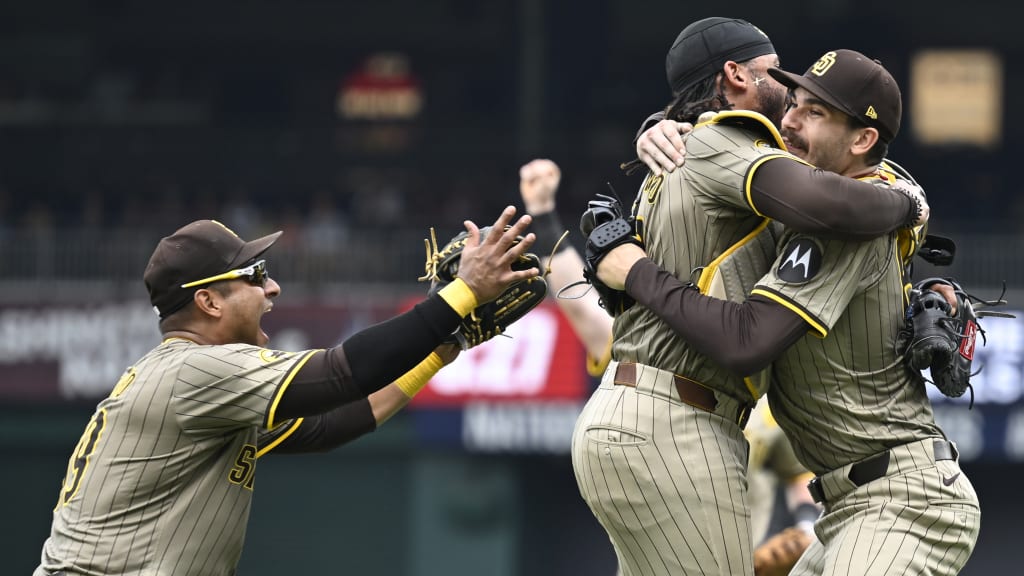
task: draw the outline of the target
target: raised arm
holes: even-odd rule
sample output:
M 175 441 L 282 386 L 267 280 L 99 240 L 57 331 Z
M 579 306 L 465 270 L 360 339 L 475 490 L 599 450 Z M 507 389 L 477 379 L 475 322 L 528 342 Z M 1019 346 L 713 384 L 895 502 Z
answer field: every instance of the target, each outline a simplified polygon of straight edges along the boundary
M 550 293 L 555 296 L 565 287 L 582 279 L 583 260 L 568 238 L 561 239 L 567 229 L 563 225 L 557 212 L 555 199 L 561 176 L 559 167 L 549 159 L 536 159 L 520 167 L 520 190 L 525 209 L 534 219 L 532 228 L 537 236 L 534 249 L 550 272 L 547 278 Z M 610 349 L 612 334 L 612 318 L 599 306 L 597 291 L 589 290 L 578 298 L 555 297 L 555 301 L 586 349 L 588 358 L 587 367 L 590 374 L 599 375 L 610 360 Z

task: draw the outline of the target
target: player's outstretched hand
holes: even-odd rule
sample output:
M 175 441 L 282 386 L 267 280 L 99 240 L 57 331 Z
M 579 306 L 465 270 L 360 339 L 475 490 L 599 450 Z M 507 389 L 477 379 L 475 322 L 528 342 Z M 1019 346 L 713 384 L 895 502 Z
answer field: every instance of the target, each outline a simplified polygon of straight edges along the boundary
M 495 299 L 510 285 L 516 282 L 540 275 L 538 267 L 517 271 L 512 269 L 512 265 L 522 254 L 526 253 L 535 240 L 535 234 L 525 232 L 532 220 L 530 215 L 523 215 L 513 224 L 509 225 L 516 213 L 515 207 L 507 206 L 492 227 L 492 232 L 482 241 L 479 227 L 470 220 L 465 220 L 464 225 L 469 235 L 462 252 L 458 275 L 469 287 L 476 296 L 479 305 Z M 521 235 L 522 241 L 516 242 Z M 502 229 L 504 233 L 498 234 Z
M 637 140 L 636 148 L 637 156 L 655 175 L 660 175 L 664 172 L 672 172 L 683 165 L 685 158 L 685 145 L 681 136 L 693 130 L 693 125 L 687 122 L 678 122 L 666 119 L 659 122 L 644 132 Z

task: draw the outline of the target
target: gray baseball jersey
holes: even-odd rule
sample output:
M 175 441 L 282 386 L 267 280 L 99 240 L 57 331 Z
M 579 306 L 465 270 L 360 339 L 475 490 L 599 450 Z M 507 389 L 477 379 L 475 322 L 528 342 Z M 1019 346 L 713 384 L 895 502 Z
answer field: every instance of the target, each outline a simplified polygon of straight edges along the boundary
M 793 441 L 798 458 L 817 475 L 878 453 L 890 447 L 929 436 L 942 437 L 926 394 L 925 383 L 902 364 L 895 348 L 895 341 L 905 310 L 904 271 L 898 258 L 895 235 L 863 243 L 822 240 L 801 234 L 785 234 L 776 265 L 752 293 L 772 298 L 805 319 L 813 331 L 799 340 L 774 363 L 775 376 L 768 395 L 774 416 Z
M 814 528 L 818 537 L 791 572 L 795 576 L 826 574 L 957 574 L 974 549 L 980 524 L 980 511 L 974 487 L 959 468 L 954 451 L 935 422 L 922 378 L 905 367 L 894 346 L 906 303 L 900 238 L 895 234 L 864 243 L 825 241 L 799 234 L 785 234 L 775 267 L 753 291 L 785 306 L 805 319 L 813 331 L 799 340 L 774 362 L 775 375 L 768 396 L 773 414 L 789 436 L 800 460 L 816 473 L 824 498 L 824 514 Z
M 690 574 L 753 575 L 751 536 L 746 494 L 747 444 L 735 417 L 737 406 L 752 404 L 763 390 L 728 372 L 678 338 L 671 328 L 642 306 L 634 306 L 614 320 L 613 361 L 577 421 L 572 442 L 573 467 L 581 494 L 610 536 L 624 576 Z M 718 281 L 709 273 L 695 279 L 691 273 L 697 268 L 714 269 L 729 254 L 748 244 L 764 247 L 760 235 L 770 224 L 751 207 L 747 195 L 750 178 L 759 163 L 786 153 L 768 144 L 780 142 L 773 126 L 759 115 L 738 112 L 720 116 L 720 122 L 699 125 L 687 138 L 687 161 L 681 169 L 663 177 L 647 176 L 634 206 L 649 256 L 682 279 L 687 277 L 741 300 L 772 261 L 752 250 L 749 258 L 734 258 Z M 681 379 L 714 394 L 714 413 L 683 400 L 677 387 Z M 628 371 L 619 372 L 622 363 L 636 363 Z
M 277 423 L 274 418 L 275 406 L 294 374 L 313 352 L 289 353 L 245 345 L 202 346 L 182 339 L 168 339 L 127 370 L 110 395 L 99 404 L 71 457 L 54 514 L 51 533 L 43 548 L 41 565 L 35 572 L 36 576 L 63 569 L 73 574 L 108 575 L 232 575 L 241 553 L 252 496 L 256 461 L 301 424 L 301 419 Z
M 782 146 L 768 121 L 751 112 L 734 112 L 716 122 L 699 125 L 686 139 L 687 159 L 683 167 L 665 176 L 648 175 L 637 198 L 635 208 L 648 257 L 679 278 L 699 283 L 703 292 L 741 302 L 772 261 L 774 245 L 767 241 L 770 221 L 756 213 L 749 200 L 749 182 L 758 165 L 772 158 L 790 155 L 774 146 Z M 714 389 L 751 403 L 764 392 L 764 385 L 745 381 L 696 351 L 653 313 L 642 306 L 634 306 L 615 319 L 612 356 L 615 360 L 636 362 L 680 374 Z M 715 280 L 716 272 L 720 277 L 727 274 L 731 281 Z M 741 249 L 747 256 L 737 257 Z

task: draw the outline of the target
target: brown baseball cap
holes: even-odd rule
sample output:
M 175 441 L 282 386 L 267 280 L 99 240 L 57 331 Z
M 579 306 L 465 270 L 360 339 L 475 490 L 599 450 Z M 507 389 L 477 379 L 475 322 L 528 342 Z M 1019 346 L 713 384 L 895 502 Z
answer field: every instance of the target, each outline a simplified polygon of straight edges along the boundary
M 192 300 L 197 288 L 181 288 L 184 284 L 230 271 L 254 260 L 269 248 L 283 232 L 279 231 L 249 242 L 245 241 L 223 224 L 215 220 L 198 220 L 184 226 L 171 235 L 161 239 L 151 257 L 143 276 L 154 309 L 162 319 L 179 310 Z
M 709 17 L 690 24 L 677 36 L 666 57 L 666 71 L 668 81 L 674 93 L 678 94 L 704 79 L 720 71 L 727 60 L 741 62 L 760 56 L 776 52 L 768 36 L 754 25 L 744 20 L 720 17 Z
M 902 105 L 900 89 L 894 78 L 879 62 L 853 50 L 842 49 L 827 52 L 801 76 L 773 67 L 767 72 L 780 83 L 792 89 L 801 87 L 867 126 L 876 128 L 884 142 L 891 142 L 900 129 Z

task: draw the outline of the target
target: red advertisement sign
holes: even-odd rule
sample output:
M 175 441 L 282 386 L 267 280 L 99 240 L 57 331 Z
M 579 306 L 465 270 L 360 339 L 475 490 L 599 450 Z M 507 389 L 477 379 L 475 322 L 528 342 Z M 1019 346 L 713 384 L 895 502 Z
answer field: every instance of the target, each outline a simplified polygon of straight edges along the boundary
M 497 337 L 471 350 L 462 352 L 456 361 L 442 369 L 415 398 L 412 405 L 423 407 L 459 406 L 469 401 L 484 400 L 492 401 L 555 400 L 579 400 L 587 394 L 587 377 L 584 367 L 584 351 L 568 322 L 555 305 L 544 303 L 511 326 L 505 335 Z

